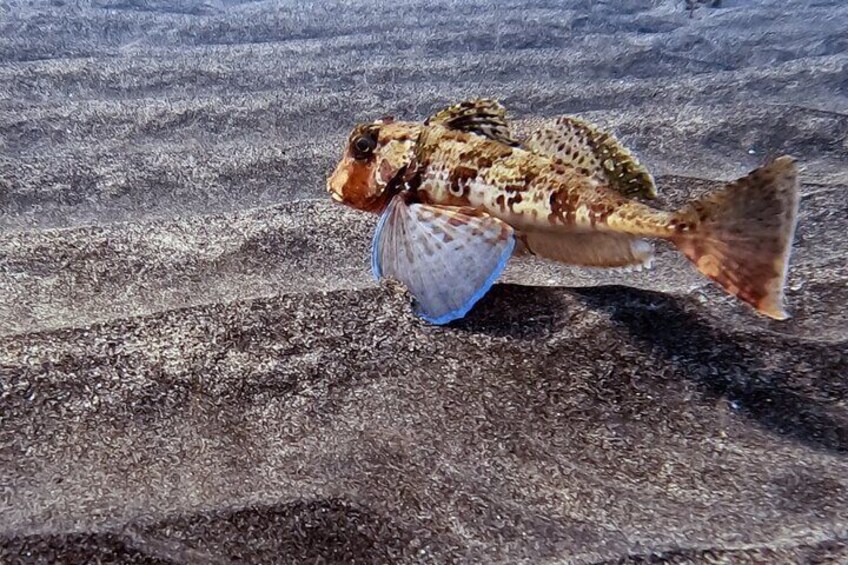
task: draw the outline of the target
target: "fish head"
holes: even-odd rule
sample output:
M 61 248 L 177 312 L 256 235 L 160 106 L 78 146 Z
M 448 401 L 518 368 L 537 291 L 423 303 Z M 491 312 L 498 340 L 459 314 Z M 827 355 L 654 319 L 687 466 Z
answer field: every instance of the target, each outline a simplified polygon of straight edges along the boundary
M 421 124 L 406 122 L 397 122 L 388 116 L 377 121 L 356 126 L 348 138 L 342 158 L 327 181 L 327 189 L 334 200 L 360 210 L 380 212 L 384 209 L 393 195 L 399 191 L 402 185 L 404 174 L 413 160 Z

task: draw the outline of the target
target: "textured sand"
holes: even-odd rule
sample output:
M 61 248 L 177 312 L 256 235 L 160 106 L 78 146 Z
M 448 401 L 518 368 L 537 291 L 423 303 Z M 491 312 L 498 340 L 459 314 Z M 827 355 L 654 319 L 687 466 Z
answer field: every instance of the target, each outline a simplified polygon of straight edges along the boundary
M 209 563 L 253 562 L 806 563 L 848 562 L 848 41 L 848 7 L 840 0 L 723 2 L 721 8 L 700 7 L 690 19 L 682 1 L 572 1 L 335 3 L 192 1 L 105 0 L 97 2 L 0 2 L 0 562 Z M 793 154 L 802 168 L 803 198 L 787 293 L 794 319 L 781 323 L 758 317 L 704 280 L 674 251 L 662 245 L 654 270 L 633 275 L 574 269 L 537 262 L 516 263 L 468 318 L 447 328 L 430 327 L 413 317 L 403 288 L 371 280 L 367 250 L 376 218 L 329 203 L 322 187 L 352 123 L 389 113 L 413 119 L 475 94 L 499 97 L 525 131 L 564 113 L 576 113 L 613 129 L 658 176 L 662 206 L 674 207 L 782 153 Z

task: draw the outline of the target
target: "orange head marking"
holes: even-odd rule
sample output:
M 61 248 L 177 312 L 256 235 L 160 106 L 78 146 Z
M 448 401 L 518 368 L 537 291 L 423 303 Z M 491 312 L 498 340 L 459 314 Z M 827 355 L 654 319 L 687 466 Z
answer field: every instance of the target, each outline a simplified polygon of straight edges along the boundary
M 383 210 L 391 197 L 399 186 L 400 176 L 412 160 L 420 128 L 420 124 L 401 122 L 395 122 L 390 116 L 369 124 L 362 124 L 355 127 L 349 138 L 341 160 L 327 182 L 327 189 L 334 200 L 361 210 L 379 212 Z

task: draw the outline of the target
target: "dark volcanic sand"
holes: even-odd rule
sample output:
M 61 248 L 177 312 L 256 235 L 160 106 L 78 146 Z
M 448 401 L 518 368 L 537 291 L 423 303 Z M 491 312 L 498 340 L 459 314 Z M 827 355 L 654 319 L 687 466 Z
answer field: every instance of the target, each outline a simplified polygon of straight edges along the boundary
M 0 2 L 0 562 L 210 563 L 269 562 L 742 563 L 848 562 L 848 35 L 848 3 L 831 1 L 731 1 L 687 15 L 682 1 L 511 1 L 494 6 L 466 0 L 333 3 L 129 0 L 78 2 Z M 329 203 L 323 185 L 352 123 L 390 113 L 413 119 L 475 94 L 499 97 L 525 129 L 565 113 L 576 113 L 614 129 L 658 176 L 662 206 L 675 206 L 784 152 L 800 159 L 803 199 L 787 294 L 793 320 L 781 323 L 761 318 L 711 285 L 674 252 L 662 246 L 654 270 L 636 275 L 517 263 L 467 319 L 443 329 L 415 320 L 402 289 L 370 280 L 367 248 L 376 218 Z

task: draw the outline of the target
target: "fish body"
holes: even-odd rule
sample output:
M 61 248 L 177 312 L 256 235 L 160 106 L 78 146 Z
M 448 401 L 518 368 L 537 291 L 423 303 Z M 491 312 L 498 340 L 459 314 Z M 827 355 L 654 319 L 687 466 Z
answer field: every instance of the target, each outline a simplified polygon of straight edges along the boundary
M 412 176 L 408 185 L 422 202 L 447 206 L 469 206 L 482 210 L 520 230 L 558 232 L 620 232 L 657 237 L 666 232 L 673 219 L 671 214 L 657 210 L 624 196 L 576 168 L 565 164 L 555 157 L 508 145 L 470 133 L 435 126 L 423 130 L 416 155 L 417 176 Z
M 653 257 L 648 237 L 670 240 L 708 277 L 762 313 L 780 320 L 788 316 L 783 306 L 783 290 L 798 206 L 797 174 L 791 157 L 784 157 L 677 211 L 661 211 L 635 199 L 656 196 L 653 178 L 617 140 L 588 123 L 568 117 L 520 142 L 512 138 L 503 108 L 493 100 L 473 100 L 447 108 L 422 122 L 399 122 L 386 118 L 354 128 L 342 159 L 327 183 L 332 198 L 355 208 L 383 214 L 375 236 L 372 263 L 376 276 L 394 276 L 406 284 L 419 303 L 419 315 L 432 322 L 445 323 L 464 315 L 491 286 L 513 253 L 529 253 L 564 263 L 597 267 L 615 267 L 646 264 Z

